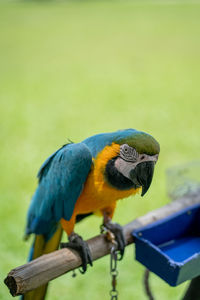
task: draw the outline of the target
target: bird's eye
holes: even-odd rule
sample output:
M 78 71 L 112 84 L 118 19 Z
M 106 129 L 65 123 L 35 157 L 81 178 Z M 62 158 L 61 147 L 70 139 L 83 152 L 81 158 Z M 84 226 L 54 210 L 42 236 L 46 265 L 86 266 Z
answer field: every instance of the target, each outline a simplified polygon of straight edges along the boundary
M 126 145 L 122 145 L 121 147 L 121 151 L 124 153 L 128 153 L 130 151 L 130 147 L 129 146 L 125 144 Z
M 138 154 L 135 149 L 126 144 L 125 144 L 121 146 L 120 149 L 120 155 L 123 159 L 127 161 L 134 162 L 137 160 Z

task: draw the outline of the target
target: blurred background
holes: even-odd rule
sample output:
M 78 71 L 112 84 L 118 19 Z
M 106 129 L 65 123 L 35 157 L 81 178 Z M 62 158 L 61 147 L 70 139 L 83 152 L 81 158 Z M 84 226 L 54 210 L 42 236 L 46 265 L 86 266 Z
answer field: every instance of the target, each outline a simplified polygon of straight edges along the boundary
M 30 199 L 37 185 L 36 174 L 43 161 L 54 151 L 69 139 L 78 142 L 96 133 L 113 131 L 131 127 L 150 133 L 161 143 L 161 153 L 151 188 L 144 198 L 137 196 L 119 202 L 114 220 L 123 224 L 165 204 L 171 200 L 167 197 L 165 173 L 166 169 L 199 158 L 200 106 L 200 1 L 125 1 L 0 1 L 0 133 L 1 139 L 0 158 L 0 220 L 1 224 L 0 235 L 0 299 L 12 299 L 3 280 L 9 270 L 26 262 L 31 241 L 26 243 L 22 240 L 27 210 Z M 51 282 L 48 299 L 109 299 L 110 282 L 109 265 L 109 256 L 95 262 L 84 276 L 78 275 L 74 280 L 69 273 Z M 129 246 L 123 261 L 119 263 L 119 273 L 118 288 L 122 300 L 134 299 L 145 300 L 142 283 L 144 267 L 134 260 L 133 246 Z M 156 276 L 152 274 L 151 283 L 156 299 L 179 299 L 186 287 L 187 282 L 175 288 L 170 287 Z M 100 218 L 92 217 L 76 227 L 76 231 L 86 239 L 99 233 Z

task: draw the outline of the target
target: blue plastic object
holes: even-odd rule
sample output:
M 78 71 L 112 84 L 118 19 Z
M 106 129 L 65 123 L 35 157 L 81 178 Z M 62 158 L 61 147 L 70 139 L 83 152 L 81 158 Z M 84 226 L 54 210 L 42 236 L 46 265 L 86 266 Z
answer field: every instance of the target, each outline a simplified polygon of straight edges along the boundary
M 144 265 L 150 270 L 166 281 L 170 286 L 175 286 L 185 281 L 200 275 L 200 204 L 197 204 L 182 210 L 164 219 L 155 222 L 150 225 L 140 228 L 132 233 L 135 239 L 135 243 L 136 259 Z

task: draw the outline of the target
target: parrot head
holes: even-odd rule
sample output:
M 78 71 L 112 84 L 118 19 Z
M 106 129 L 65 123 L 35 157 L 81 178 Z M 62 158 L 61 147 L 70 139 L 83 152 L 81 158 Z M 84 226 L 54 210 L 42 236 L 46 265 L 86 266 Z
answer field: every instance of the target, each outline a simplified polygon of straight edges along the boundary
M 120 190 L 126 190 L 132 188 L 138 189 L 137 188 L 141 187 L 142 189 L 141 197 L 142 195 L 143 197 L 148 190 L 151 184 L 153 176 L 154 171 L 154 167 L 157 161 L 160 150 L 159 144 L 151 135 L 138 131 L 134 130 L 124 137 L 123 135 L 118 135 L 117 139 L 113 143 L 118 145 L 118 150 L 112 158 L 108 160 L 106 165 L 104 174 L 107 182 L 114 187 Z

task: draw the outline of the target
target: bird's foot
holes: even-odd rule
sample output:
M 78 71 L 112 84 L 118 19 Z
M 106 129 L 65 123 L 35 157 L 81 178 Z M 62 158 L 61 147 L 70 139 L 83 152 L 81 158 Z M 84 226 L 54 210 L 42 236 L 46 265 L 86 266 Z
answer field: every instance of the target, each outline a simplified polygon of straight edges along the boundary
M 120 255 L 118 258 L 118 260 L 121 260 L 123 258 L 125 249 L 126 243 L 124 235 L 122 226 L 117 223 L 116 223 L 109 222 L 102 225 L 101 228 L 102 234 L 103 232 L 103 231 L 107 233 L 107 239 L 112 242 L 113 240 L 113 236 L 114 234 L 114 238 L 117 243 L 117 250 L 119 251 Z
M 87 264 L 93 265 L 92 262 L 92 258 L 90 250 L 87 243 L 82 238 L 82 237 L 75 233 L 72 233 L 69 237 L 69 242 L 65 243 L 61 243 L 60 246 L 62 248 L 70 248 L 77 251 L 81 257 L 82 263 L 81 269 L 79 269 L 82 274 L 83 274 L 86 272 L 87 268 Z

